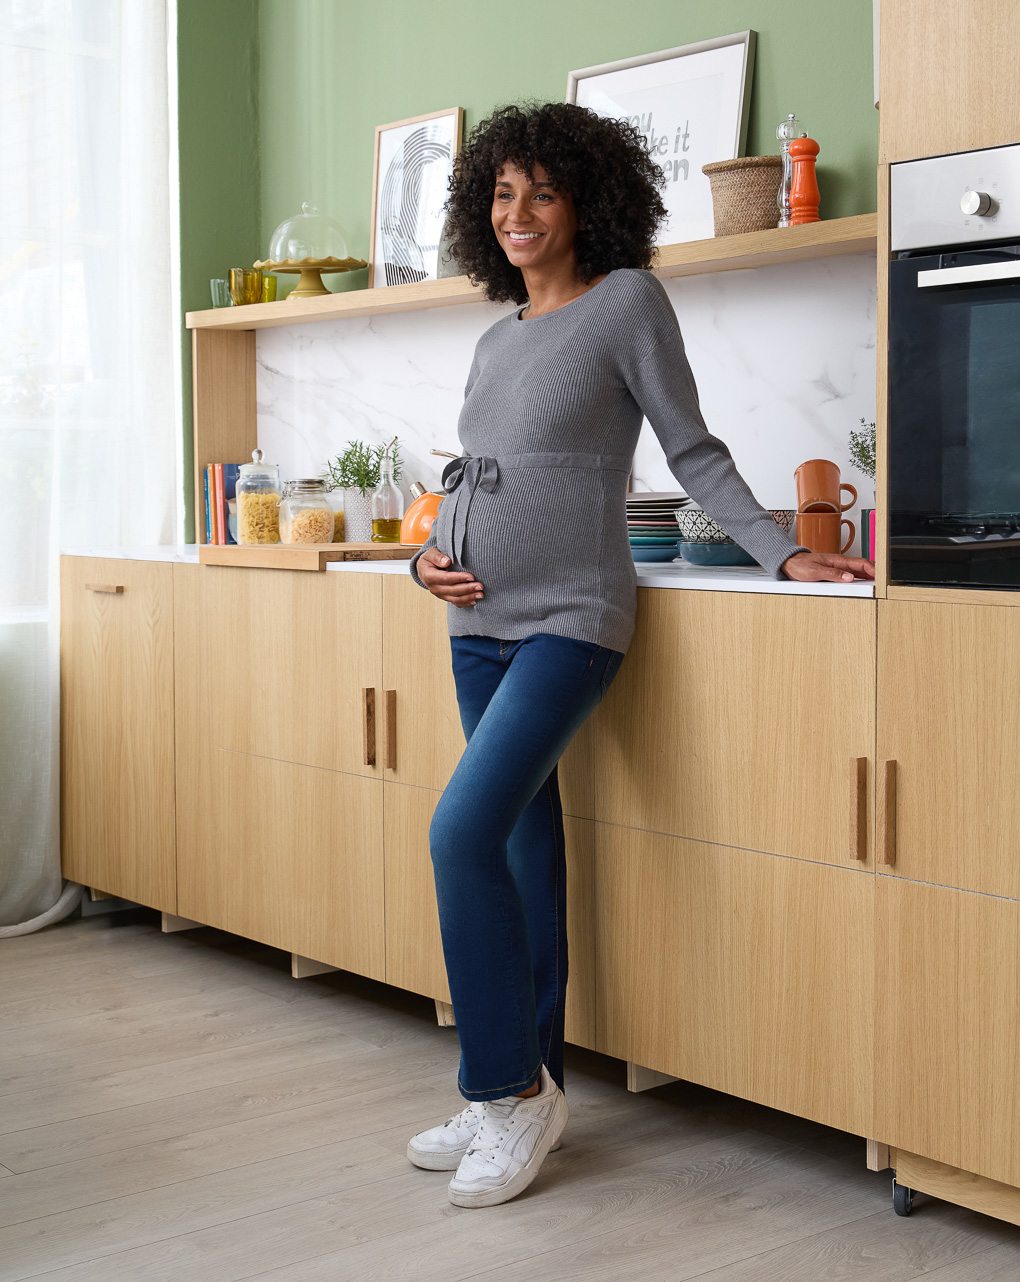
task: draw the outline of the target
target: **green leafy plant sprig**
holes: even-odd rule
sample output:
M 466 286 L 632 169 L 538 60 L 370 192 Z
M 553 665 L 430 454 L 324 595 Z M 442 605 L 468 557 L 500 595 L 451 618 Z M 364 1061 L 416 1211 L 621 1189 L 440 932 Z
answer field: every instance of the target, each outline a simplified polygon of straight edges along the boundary
M 351 440 L 342 453 L 326 463 L 335 488 L 356 488 L 364 495 L 379 485 L 381 464 L 386 448 L 382 445 L 371 446 L 363 442 Z M 395 442 L 391 452 L 394 482 L 399 480 L 403 468 L 399 444 Z
M 854 467 L 874 482 L 876 474 L 876 422 L 866 423 L 864 417 L 860 417 L 860 429 L 852 429 L 849 438 L 849 450 L 850 460 Z

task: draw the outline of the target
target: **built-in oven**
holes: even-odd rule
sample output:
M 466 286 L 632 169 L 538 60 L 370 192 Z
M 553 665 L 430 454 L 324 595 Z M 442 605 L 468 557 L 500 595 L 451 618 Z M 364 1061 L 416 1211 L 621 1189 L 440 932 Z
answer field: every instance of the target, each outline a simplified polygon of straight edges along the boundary
M 895 584 L 1020 589 L 1020 144 L 891 165 L 890 181 L 891 251 L 889 270 L 888 434 L 889 578 Z

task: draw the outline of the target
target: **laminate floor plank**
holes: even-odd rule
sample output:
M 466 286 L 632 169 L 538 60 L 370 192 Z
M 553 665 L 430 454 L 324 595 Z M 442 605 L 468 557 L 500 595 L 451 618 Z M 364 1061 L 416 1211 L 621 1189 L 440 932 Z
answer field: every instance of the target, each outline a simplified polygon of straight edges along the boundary
M 408 1082 L 349 1093 L 325 1103 L 191 1132 L 160 1141 L 56 1166 L 49 1166 L 16 1175 L 0 1199 L 0 1227 L 83 1207 L 276 1158 L 355 1139 L 370 1139 L 379 1149 L 404 1159 L 407 1135 L 419 1128 L 423 1109 L 438 1115 L 449 1101 L 450 1065 L 424 1079 L 414 1077 L 414 1064 L 403 1067 Z M 401 1147 L 380 1144 L 376 1134 L 382 1109 L 405 1139 Z
M 339 1061 L 375 1050 L 347 1033 L 327 1029 L 316 1033 L 303 1030 L 245 1045 L 116 1072 L 62 1086 L 23 1091 L 0 1098 L 0 1134 L 7 1136 L 47 1123 L 104 1113 L 134 1104 L 150 1102 L 244 1081 L 260 1072 L 282 1072 L 330 1061 Z
M 924 1275 L 925 1282 L 1015 1282 L 1020 1273 L 1016 1248 L 1010 1244 L 990 1249 L 979 1255 L 938 1268 Z
M 296 1071 L 256 1074 L 243 1081 L 189 1092 L 54 1123 L 0 1137 L 0 1160 L 17 1173 L 123 1150 L 238 1121 L 261 1118 L 318 1103 L 336 1101 L 373 1087 L 395 1089 L 450 1067 L 451 1057 L 446 1049 L 436 1054 L 413 1044 L 402 1053 L 390 1049 L 384 1057 L 372 1050 L 315 1064 L 304 1064 Z
M 916 1211 L 907 1219 L 888 1214 L 888 1210 L 750 1257 L 734 1264 L 710 1271 L 710 1282 L 827 1282 L 910 1282 L 917 1278 L 942 1278 L 942 1269 L 960 1270 L 958 1279 L 980 1280 L 979 1262 L 996 1246 L 1004 1246 L 1012 1256 L 1014 1277 L 1020 1269 L 1020 1229 L 947 1203 L 926 1204 L 919 1196 Z
M 109 1036 L 91 1045 L 86 1055 L 79 1045 L 0 1061 L 0 1097 L 78 1085 L 122 1072 L 131 1072 L 152 1066 L 179 1064 L 192 1058 L 240 1046 L 258 1045 L 282 1037 L 323 1030 L 322 1014 L 286 1008 L 282 1003 L 269 1004 L 259 995 L 253 995 L 231 1007 L 220 1006 L 201 1014 L 187 1013 L 153 1027 L 151 1021 L 143 1036 L 136 1032 L 116 1037 Z M 363 1048 L 369 1045 L 339 1025 L 335 1030 Z

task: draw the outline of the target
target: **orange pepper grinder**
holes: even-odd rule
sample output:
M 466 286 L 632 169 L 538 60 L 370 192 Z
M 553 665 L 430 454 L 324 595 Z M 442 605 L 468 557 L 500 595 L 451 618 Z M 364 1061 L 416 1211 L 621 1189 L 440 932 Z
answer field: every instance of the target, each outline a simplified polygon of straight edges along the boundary
M 788 151 L 792 161 L 793 169 L 790 197 L 790 225 L 797 225 L 819 221 L 818 211 L 820 196 L 815 169 L 816 158 L 820 149 L 816 141 L 806 136 L 790 140 Z

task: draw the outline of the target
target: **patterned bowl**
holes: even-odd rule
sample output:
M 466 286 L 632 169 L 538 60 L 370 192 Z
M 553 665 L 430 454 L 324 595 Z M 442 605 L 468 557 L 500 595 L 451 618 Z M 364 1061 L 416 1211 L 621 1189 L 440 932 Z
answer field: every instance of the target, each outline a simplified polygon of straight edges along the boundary
M 727 545 L 736 543 L 702 508 L 693 505 L 676 509 L 674 514 L 679 527 L 681 540 L 688 543 L 696 543 Z M 796 514 L 795 510 L 777 509 L 768 511 L 773 519 L 788 533 L 792 533 Z

